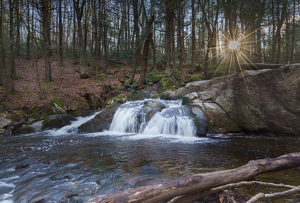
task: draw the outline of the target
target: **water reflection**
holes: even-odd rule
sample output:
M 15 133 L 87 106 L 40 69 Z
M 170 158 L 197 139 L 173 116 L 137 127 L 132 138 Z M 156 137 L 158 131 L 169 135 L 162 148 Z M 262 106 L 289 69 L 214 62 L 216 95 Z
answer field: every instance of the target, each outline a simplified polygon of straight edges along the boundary
M 147 137 L 132 134 L 108 135 L 101 133 L 81 135 L 77 134 L 61 136 L 53 136 L 43 133 L 38 134 L 24 135 L 17 137 L 5 137 L 0 142 L 0 201 L 15 202 L 34 202 L 40 200 L 45 202 L 72 201 L 82 202 L 98 196 L 111 193 L 128 188 L 140 186 L 197 173 L 207 172 L 232 168 L 245 164 L 250 160 L 279 156 L 286 153 L 300 151 L 299 138 L 282 136 L 242 136 L 238 135 L 232 136 L 211 136 L 207 138 L 197 138 L 183 141 L 181 137 L 174 138 L 161 136 Z M 300 169 L 295 169 L 261 175 L 257 178 L 266 181 L 290 184 L 300 184 Z M 24 166 L 19 169 L 15 166 Z

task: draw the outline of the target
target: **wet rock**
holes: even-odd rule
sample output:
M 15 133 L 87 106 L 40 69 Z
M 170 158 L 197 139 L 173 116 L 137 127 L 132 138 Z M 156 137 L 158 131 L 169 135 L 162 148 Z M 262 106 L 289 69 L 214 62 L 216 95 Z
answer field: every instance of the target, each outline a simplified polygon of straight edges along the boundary
M 192 92 L 197 92 L 204 91 L 206 87 L 210 80 L 201 80 L 203 81 L 198 81 L 189 83 L 184 87 L 188 90 L 187 91 L 191 93 Z
M 107 106 L 104 110 L 99 113 L 91 120 L 86 123 L 85 123 L 78 128 L 78 132 L 89 132 L 87 133 L 94 132 L 100 132 L 109 128 L 109 126 L 111 123 L 113 119 L 113 117 L 117 109 L 121 104 L 119 103 L 114 103 L 114 104 Z
M 145 105 L 142 108 L 144 113 L 147 115 L 145 116 L 147 121 L 149 121 L 151 118 L 155 113 L 159 112 L 165 108 L 167 108 L 167 106 L 161 102 L 157 100 L 148 100 L 143 103 Z
M 191 103 L 191 101 L 197 98 L 198 98 L 198 94 L 195 92 L 187 94 L 186 94 L 183 99 L 182 104 L 185 105 L 189 105 L 187 104 Z
M 42 125 L 42 130 L 54 128 L 60 128 L 67 125 L 71 124 L 71 121 L 75 121 L 77 119 L 73 116 L 68 114 L 58 114 L 54 115 L 50 115 L 47 119 L 42 122 L 43 126 Z
M 196 107 L 191 107 L 191 111 L 190 114 L 193 119 L 194 117 L 194 123 L 196 126 L 196 135 L 199 136 L 205 136 L 207 131 L 207 128 L 206 117 L 202 108 Z
M 33 128 L 34 132 L 38 132 L 42 131 L 43 123 L 43 121 L 39 121 L 34 123 L 30 126 Z
M 172 100 L 183 99 L 183 98 L 187 93 L 186 89 L 183 87 L 181 88 L 180 88 L 176 90 L 169 90 L 162 92 L 161 96 L 160 97 L 161 99 L 168 100 Z
M 21 164 L 17 164 L 15 168 L 15 170 L 18 170 L 22 169 L 27 168 L 30 166 L 28 163 L 23 163 Z

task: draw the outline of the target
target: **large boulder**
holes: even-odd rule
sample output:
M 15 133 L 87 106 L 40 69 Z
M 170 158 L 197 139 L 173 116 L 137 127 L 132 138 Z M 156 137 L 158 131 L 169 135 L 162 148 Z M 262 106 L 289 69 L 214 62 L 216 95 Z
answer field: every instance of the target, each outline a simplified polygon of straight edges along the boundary
M 185 102 L 191 106 L 201 106 L 204 110 L 205 114 L 207 118 L 210 131 L 218 133 L 235 132 L 268 132 L 288 134 L 300 134 L 300 72 L 300 64 L 294 64 L 281 67 L 277 69 L 266 69 L 255 71 L 252 70 L 244 71 L 242 75 L 237 73 L 232 75 L 213 79 L 208 82 L 198 83 L 198 86 L 189 84 L 188 87 L 194 91 L 199 90 L 197 98 L 192 98 L 190 94 Z
M 114 103 L 111 105 L 107 106 L 104 110 L 97 114 L 94 118 L 87 122 L 83 124 L 78 128 L 78 132 L 88 132 L 86 133 L 94 132 L 98 132 L 103 131 L 108 129 L 113 119 L 113 117 L 117 109 L 121 104 L 119 103 Z
M 51 112 L 49 113 L 54 114 L 65 114 L 67 109 L 66 106 L 65 106 L 60 98 L 55 97 L 51 102 L 50 104 Z
M 71 124 L 71 122 L 76 120 L 77 119 L 73 116 L 68 114 L 58 114 L 54 115 L 51 115 L 41 123 L 43 124 L 42 129 L 42 130 L 56 128 L 60 128 L 67 125 Z

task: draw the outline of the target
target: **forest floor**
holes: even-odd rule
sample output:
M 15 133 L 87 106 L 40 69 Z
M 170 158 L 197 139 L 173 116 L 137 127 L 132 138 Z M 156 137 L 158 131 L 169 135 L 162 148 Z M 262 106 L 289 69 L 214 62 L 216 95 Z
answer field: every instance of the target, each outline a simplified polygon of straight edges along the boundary
M 64 103 L 68 103 L 73 96 L 81 96 L 87 93 L 93 93 L 98 97 L 100 97 L 104 87 L 109 87 L 113 89 L 117 85 L 122 85 L 119 79 L 125 76 L 123 74 L 130 72 L 130 67 L 124 63 L 107 64 L 103 61 L 100 67 L 104 67 L 98 71 L 101 77 L 96 78 L 95 70 L 91 67 L 85 67 L 84 70 L 90 78 L 82 79 L 80 78 L 79 65 L 74 65 L 74 59 L 68 59 L 64 60 L 64 66 L 61 67 L 58 60 L 52 60 L 51 66 L 53 82 L 45 82 L 45 68 L 43 59 L 39 59 L 36 67 L 34 64 L 34 60 L 27 60 L 23 57 L 18 57 L 15 59 L 17 79 L 13 81 L 15 91 L 7 93 L 5 85 L 0 86 L 0 101 L 4 108 L 12 110 L 14 109 L 29 110 L 36 106 L 48 106 L 54 97 L 58 97 L 62 99 Z M 138 73 L 135 77 L 139 77 Z

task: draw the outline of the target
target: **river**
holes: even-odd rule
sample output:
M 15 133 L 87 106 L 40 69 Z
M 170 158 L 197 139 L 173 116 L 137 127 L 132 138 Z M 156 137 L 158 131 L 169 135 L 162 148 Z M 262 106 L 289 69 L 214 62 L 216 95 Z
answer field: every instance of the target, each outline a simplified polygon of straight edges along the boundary
M 237 167 L 245 164 L 250 160 L 281 156 L 286 153 L 300 151 L 300 139 L 296 137 L 267 135 L 243 135 L 239 134 L 231 135 L 209 135 L 205 137 L 187 136 L 181 133 L 178 126 L 172 134 L 150 133 L 149 126 L 144 126 L 143 131 L 137 128 L 131 132 L 118 132 L 113 130 L 94 133 L 77 133 L 76 128 L 81 124 L 92 118 L 94 114 L 89 117 L 79 118 L 69 126 L 59 129 L 17 136 L 4 137 L 0 141 L 0 202 L 81 202 L 129 188 L 156 183 L 193 174 L 227 169 Z M 259 180 L 298 185 L 300 184 L 300 172 L 299 168 L 257 176 Z M 244 188 L 241 192 L 252 194 L 262 190 L 258 188 Z M 183 112 L 182 119 L 177 119 L 186 126 L 190 121 Z M 289 199 L 283 201 L 296 201 L 294 196 Z M 272 189 L 265 189 L 264 192 L 277 191 Z M 179 105 L 172 103 L 171 107 L 177 108 Z M 129 128 L 123 130 L 128 131 Z

